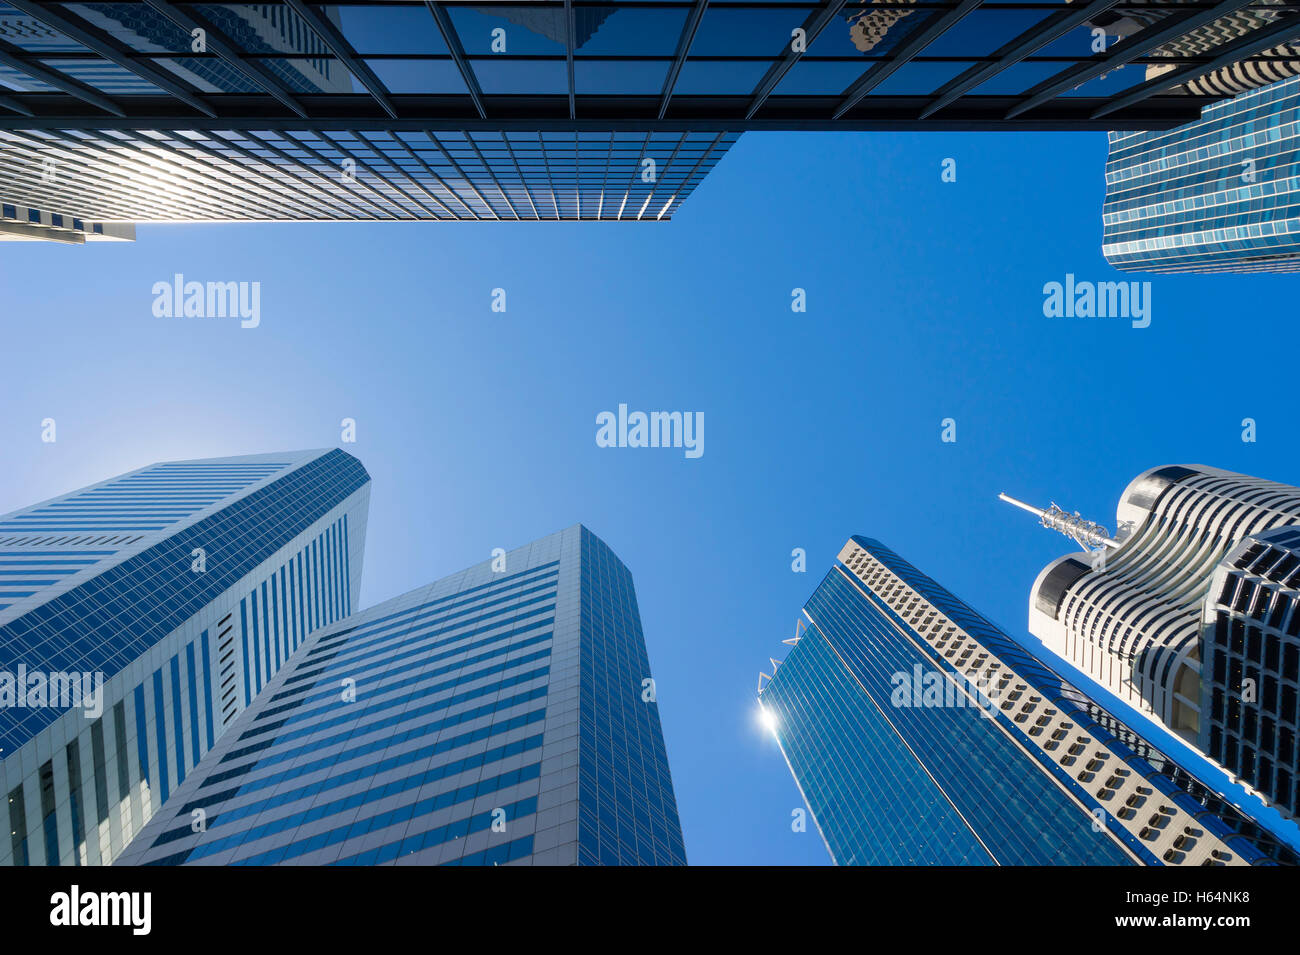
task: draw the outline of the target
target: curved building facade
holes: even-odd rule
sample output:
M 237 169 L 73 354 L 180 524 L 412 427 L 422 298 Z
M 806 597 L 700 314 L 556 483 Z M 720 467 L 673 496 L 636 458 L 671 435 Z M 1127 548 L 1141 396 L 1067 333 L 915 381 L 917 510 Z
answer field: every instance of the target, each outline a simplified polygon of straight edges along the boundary
M 1119 546 L 1098 555 L 1077 553 L 1053 561 L 1038 576 L 1030 596 L 1029 630 L 1044 643 L 1135 708 L 1155 716 L 1176 733 L 1195 744 L 1200 730 L 1203 613 L 1211 583 L 1224 557 L 1249 535 L 1300 523 L 1300 488 L 1200 465 L 1154 468 L 1138 476 L 1125 490 L 1117 510 Z

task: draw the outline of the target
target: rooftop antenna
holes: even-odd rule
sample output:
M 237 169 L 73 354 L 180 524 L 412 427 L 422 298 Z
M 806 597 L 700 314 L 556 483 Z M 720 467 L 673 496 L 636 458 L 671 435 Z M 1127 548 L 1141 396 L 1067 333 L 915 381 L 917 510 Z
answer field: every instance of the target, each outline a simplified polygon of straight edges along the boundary
M 1110 537 L 1108 530 L 1100 524 L 1084 519 L 1077 511 L 1070 515 L 1053 502 L 1047 509 L 1041 509 L 1025 503 L 1004 493 L 999 493 L 1000 499 L 1036 516 L 1042 526 L 1059 532 L 1071 538 L 1085 550 L 1095 552 L 1107 547 L 1116 548 L 1120 546 L 1119 542 Z

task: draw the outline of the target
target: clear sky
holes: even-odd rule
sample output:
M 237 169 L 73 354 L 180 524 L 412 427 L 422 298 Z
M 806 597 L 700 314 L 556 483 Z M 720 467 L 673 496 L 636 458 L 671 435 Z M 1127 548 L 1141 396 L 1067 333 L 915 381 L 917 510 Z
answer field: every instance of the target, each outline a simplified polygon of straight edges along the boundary
M 755 722 L 756 674 L 784 654 L 798 612 L 850 534 L 874 536 L 1024 641 L 1029 589 L 1040 568 L 1075 546 L 995 498 L 1000 490 L 1042 505 L 1051 498 L 1113 528 L 1117 497 L 1135 474 L 1156 464 L 1201 463 L 1299 484 L 1289 364 L 1276 365 L 1290 342 L 1297 277 L 1126 276 L 1152 282 L 1152 325 L 1138 330 L 1125 320 L 1044 317 L 1044 283 L 1121 278 L 1100 255 L 1104 134 L 746 134 L 670 223 L 483 223 L 141 226 L 134 245 L 5 244 L 0 250 L 5 349 L 0 387 L 0 513 L 157 461 L 340 445 L 340 420 L 357 420 L 356 454 L 374 478 L 361 603 L 365 607 L 581 520 L 623 557 L 636 582 L 690 861 L 694 863 L 826 863 L 818 835 L 789 827 L 800 797 L 776 746 Z M 261 324 L 154 317 L 152 286 L 178 272 L 193 280 L 261 282 Z M 628 409 L 704 412 L 704 453 L 596 446 L 596 415 Z M 41 443 L 41 419 L 57 420 L 57 442 Z M 808 552 L 808 573 L 791 572 L 794 547 Z M 1242 442 L 1242 418 L 1257 419 L 1258 441 Z M 941 443 L 941 421 L 956 419 L 957 442 Z M 957 159 L 957 182 L 941 182 L 943 159 Z M 792 289 L 806 289 L 807 312 L 791 312 Z M 494 288 L 506 289 L 506 313 L 490 310 Z

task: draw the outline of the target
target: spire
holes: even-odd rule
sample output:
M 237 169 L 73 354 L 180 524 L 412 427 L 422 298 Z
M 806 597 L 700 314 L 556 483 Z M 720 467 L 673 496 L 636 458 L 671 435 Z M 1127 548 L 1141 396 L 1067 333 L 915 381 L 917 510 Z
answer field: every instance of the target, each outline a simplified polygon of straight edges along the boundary
M 1110 537 L 1107 529 L 1098 523 L 1086 520 L 1077 511 L 1071 516 L 1053 502 L 1046 510 L 1031 506 L 1004 493 L 1000 493 L 998 498 L 1038 517 L 1041 525 L 1070 537 L 1084 549 L 1090 551 L 1095 551 L 1105 547 L 1115 548 L 1119 546 L 1119 542 Z

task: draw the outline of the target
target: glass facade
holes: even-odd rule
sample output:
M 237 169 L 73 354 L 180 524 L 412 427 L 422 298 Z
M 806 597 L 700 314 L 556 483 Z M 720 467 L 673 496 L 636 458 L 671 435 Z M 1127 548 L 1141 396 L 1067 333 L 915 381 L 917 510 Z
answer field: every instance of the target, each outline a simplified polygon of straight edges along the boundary
M 75 206 L 83 217 L 115 221 L 430 220 L 517 221 L 573 219 L 648 221 L 668 219 L 739 135 L 734 133 L 668 132 L 358 131 L 224 129 L 203 131 L 82 130 L 74 139 L 57 130 L 0 132 L 0 194 L 34 197 L 43 208 Z M 45 184 L 38 175 L 43 157 L 52 157 L 63 178 Z
M 1093 107 L 1172 69 L 1178 84 L 1149 115 L 1191 117 L 1200 103 L 1177 103 L 1215 57 L 1238 52 L 1240 61 L 1266 68 L 1279 55 L 1269 47 L 1245 49 L 1245 43 L 1280 28 L 1279 0 L 1253 0 L 1233 12 L 1186 2 L 1114 4 L 1100 14 L 1092 4 L 913 0 L 816 0 L 699 2 L 695 0 L 536 0 L 528 3 L 434 2 L 191 4 L 164 9 L 141 2 L 96 3 L 11 1 L 0 5 L 0 36 L 10 54 L 0 71 L 10 111 L 35 117 L 114 114 L 332 118 L 333 109 L 346 110 L 350 118 L 505 120 L 586 120 L 674 120 L 706 129 L 767 119 L 917 121 L 920 110 L 893 112 L 909 98 L 926 107 L 937 96 L 995 98 L 987 103 L 963 103 L 954 113 L 993 122 L 1007 117 L 1001 98 L 1052 92 Z M 1057 103 L 1053 116 L 1066 123 L 1088 121 L 1090 111 Z M 1094 49 L 1094 25 L 1107 32 L 1106 50 Z
M 1297 791 L 1300 761 L 1296 743 L 1300 727 L 1300 602 L 1294 590 L 1300 582 L 1300 529 L 1286 527 L 1253 534 L 1241 542 L 1220 564 L 1207 597 L 1202 635 L 1201 746 L 1207 754 L 1260 793 L 1284 816 L 1300 817 L 1300 795 Z
M 162 464 L 155 465 L 40 505 L 0 517 L 0 612 L 23 600 L 29 607 L 41 602 L 60 581 L 94 567 L 123 548 L 142 541 L 147 534 L 159 532 L 267 478 L 286 466 L 282 461 L 256 465 Z
M 40 211 L 104 222 L 342 219 L 501 220 L 589 219 L 653 221 L 669 218 L 744 129 L 1164 129 L 1194 119 L 1203 105 L 1257 81 L 1291 74 L 1277 0 L 1249 0 L 1230 12 L 1193 2 L 1093 4 L 915 0 L 632 0 L 538 0 L 528 3 L 437 2 L 170 4 L 10 0 L 0 3 L 0 196 Z
M 12 852 L 0 847 L 0 864 L 93 864 L 110 862 L 179 785 L 263 685 L 312 631 L 350 614 L 357 594 L 369 480 L 359 462 L 339 450 L 159 464 L 0 518 L 0 589 L 12 595 L 0 614 L 0 691 L 0 786 L 11 798 Z M 71 679 L 92 681 L 78 698 L 54 693 Z M 32 756 L 53 749 L 58 757 L 35 768 Z
M 1161 132 L 1111 132 L 1106 174 L 1103 251 L 1110 264 L 1125 271 L 1208 272 L 1294 271 L 1300 264 L 1300 79 L 1296 76 L 1207 107 L 1199 121 Z
M 649 669 L 630 575 L 605 544 L 579 525 L 319 630 L 284 667 L 121 858 L 124 864 L 655 864 L 686 862 L 656 704 L 642 696 Z
M 1123 740 L 1120 730 L 1135 736 L 1002 632 L 878 542 L 854 537 L 805 607 L 797 644 L 759 694 L 782 749 L 834 861 L 840 864 L 1262 864 L 1297 861 L 1288 850 L 1185 774 L 1173 778 Z
M 584 527 L 581 531 L 581 612 L 582 644 L 578 846 L 580 864 L 645 865 L 687 864 L 654 689 L 631 574 L 607 545 Z

